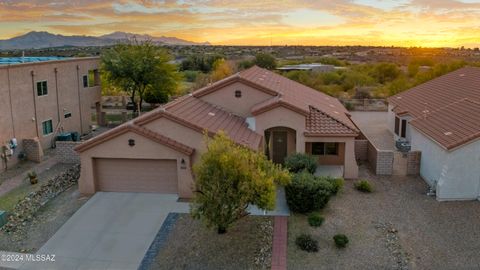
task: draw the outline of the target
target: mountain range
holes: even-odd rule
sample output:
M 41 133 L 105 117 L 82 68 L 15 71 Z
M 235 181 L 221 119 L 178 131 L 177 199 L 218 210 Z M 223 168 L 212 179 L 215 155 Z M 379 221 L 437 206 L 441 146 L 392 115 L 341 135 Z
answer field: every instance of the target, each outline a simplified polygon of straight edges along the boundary
M 89 36 L 79 35 L 67 36 L 58 34 L 54 34 L 43 31 L 41 32 L 33 31 L 26 34 L 5 40 L 0 40 L 0 50 L 25 49 L 36 49 L 53 47 L 72 46 L 82 47 L 91 46 L 106 46 L 121 43 L 134 38 L 139 41 L 149 40 L 160 45 L 210 45 L 210 42 L 198 43 L 173 37 L 167 37 L 163 36 L 159 37 L 155 37 L 150 35 L 146 35 L 122 32 L 114 32 L 106 35 L 98 36 Z

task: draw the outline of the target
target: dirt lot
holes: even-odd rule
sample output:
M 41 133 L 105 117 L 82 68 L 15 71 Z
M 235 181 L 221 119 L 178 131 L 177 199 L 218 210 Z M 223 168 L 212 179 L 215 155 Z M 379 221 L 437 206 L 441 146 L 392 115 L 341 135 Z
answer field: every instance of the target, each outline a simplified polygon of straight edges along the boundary
M 347 181 L 344 190 L 330 201 L 329 205 L 322 212 L 326 219 L 324 224 L 318 229 L 309 227 L 305 216 L 293 215 L 289 221 L 288 269 L 453 269 L 480 269 L 480 201 L 464 202 L 438 202 L 433 198 L 425 195 L 427 187 L 421 178 L 413 177 L 379 177 L 371 175 L 365 168 L 361 168 L 361 178 L 371 179 L 376 191 L 371 194 L 364 194 L 354 190 L 352 182 Z M 303 232 L 309 232 L 319 241 L 320 249 L 318 253 L 307 253 L 297 249 L 294 242 L 297 235 Z M 335 248 L 332 238 L 336 233 L 345 233 L 351 242 L 345 250 L 339 250 Z
M 0 250 L 6 251 L 25 252 L 32 253 L 39 249 L 80 207 L 86 202 L 88 198 L 80 196 L 77 185 L 70 187 L 70 188 L 46 204 L 37 214 L 33 222 L 27 225 L 26 234 L 22 235 L 18 238 L 0 231 Z
M 183 214 L 177 221 L 174 228 L 168 236 L 166 244 L 160 251 L 150 269 L 230 269 L 269 269 L 271 261 L 271 251 L 273 227 L 273 219 L 270 217 L 263 217 L 249 216 L 241 220 L 225 234 L 221 235 L 217 234 L 214 229 L 207 229 L 200 221 L 192 219 L 188 214 Z

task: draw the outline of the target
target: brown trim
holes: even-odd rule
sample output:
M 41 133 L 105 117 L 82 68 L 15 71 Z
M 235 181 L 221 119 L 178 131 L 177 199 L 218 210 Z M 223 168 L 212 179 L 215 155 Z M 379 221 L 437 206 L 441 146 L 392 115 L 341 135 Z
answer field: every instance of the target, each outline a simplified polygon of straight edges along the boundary
M 279 107 L 283 107 L 303 115 L 308 116 L 310 112 L 308 110 L 308 112 L 292 105 L 282 100 L 279 100 L 264 106 L 256 109 L 252 111 L 252 115 L 256 116 L 263 113 Z
M 147 115 L 143 119 L 134 120 L 134 124 L 142 126 L 163 117 L 167 119 L 182 125 L 193 130 L 203 134 L 203 133 L 207 132 L 207 136 L 214 137 L 215 135 L 217 133 L 203 128 L 176 116 L 166 111 L 161 111 L 160 111 Z M 246 146 L 250 148 L 254 147 L 258 144 L 255 142 L 250 143 L 246 142 L 242 143 L 240 142 L 235 142 L 239 144 Z M 261 145 L 261 135 L 259 140 L 258 145 Z M 233 142 L 235 140 L 232 138 Z M 258 148 L 254 150 L 258 150 Z
M 77 89 L 78 99 L 79 109 L 80 127 L 80 134 L 83 134 L 83 127 L 82 110 L 81 96 L 80 89 L 80 78 L 79 69 L 80 69 L 79 65 L 76 65 L 77 84 Z
M 257 84 L 253 82 L 242 77 L 237 73 L 237 74 L 215 83 L 209 86 L 200 89 L 195 91 L 193 94 L 194 97 L 201 97 L 209 94 L 221 89 L 226 86 L 227 86 L 236 82 L 240 82 L 245 84 L 258 90 L 266 93 L 270 95 L 275 96 L 279 94 L 279 93 L 275 91 Z
M 162 135 L 142 127 L 137 126 L 133 124 L 127 124 L 118 127 L 100 135 L 76 147 L 75 150 L 78 152 L 83 152 L 110 139 L 117 137 L 128 132 L 133 132 L 144 137 L 161 144 L 169 147 L 177 151 L 187 155 L 190 155 L 194 153 L 195 149 Z
M 35 73 L 32 69 L 31 74 L 32 85 L 33 95 L 34 115 L 35 121 L 34 121 L 36 133 L 37 137 L 40 138 L 39 132 L 38 121 L 37 109 L 36 102 L 37 94 L 35 82 Z
M 134 120 L 134 124 L 141 126 L 145 126 L 144 125 L 163 117 L 173 121 L 184 126 L 199 132 L 202 133 L 205 131 L 203 128 L 192 123 L 184 120 L 171 114 L 166 111 L 159 111 L 155 113 L 153 113 L 142 119 Z M 211 131 L 207 131 L 209 136 L 213 136 L 216 134 L 215 133 Z

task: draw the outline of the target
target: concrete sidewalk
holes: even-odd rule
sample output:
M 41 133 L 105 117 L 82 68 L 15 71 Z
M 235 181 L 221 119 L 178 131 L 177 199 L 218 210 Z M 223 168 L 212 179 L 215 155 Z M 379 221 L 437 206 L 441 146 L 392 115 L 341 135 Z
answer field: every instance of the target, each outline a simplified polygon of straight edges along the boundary
M 110 193 L 98 192 L 63 225 L 58 232 L 35 254 L 56 254 L 56 262 L 29 262 L 22 265 L 19 269 L 114 269 L 118 270 L 125 269 L 137 269 L 150 245 L 161 227 L 165 219 L 170 212 L 189 213 L 189 203 L 177 202 L 177 195 L 145 193 Z

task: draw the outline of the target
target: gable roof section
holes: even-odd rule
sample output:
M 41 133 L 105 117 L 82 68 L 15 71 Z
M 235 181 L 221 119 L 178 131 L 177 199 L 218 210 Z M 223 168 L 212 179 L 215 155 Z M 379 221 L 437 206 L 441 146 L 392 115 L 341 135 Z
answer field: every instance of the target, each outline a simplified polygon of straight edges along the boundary
M 480 102 L 474 101 L 467 98 L 450 104 L 440 109 L 427 114 L 423 117 L 419 117 L 411 121 L 410 124 L 427 136 L 432 139 L 446 149 L 450 150 L 476 139 L 480 138 Z
M 277 107 L 282 106 L 307 116 L 311 112 L 310 107 L 315 108 L 341 124 L 342 128 L 346 126 L 351 129 L 353 133 L 358 133 L 358 130 L 349 117 L 348 111 L 345 108 L 337 99 L 280 75 L 259 67 L 255 66 L 251 68 L 240 72 L 230 77 L 194 92 L 193 95 L 199 97 L 220 89 L 224 86 L 234 82 L 239 81 L 260 90 L 268 93 L 274 95 L 272 98 L 254 106 L 252 109 L 252 114 L 257 115 Z
M 310 107 L 310 113 L 306 119 L 306 127 L 305 136 L 355 136 L 359 133 L 353 130 L 349 127 L 335 119 L 317 109 L 313 107 Z
M 393 111 L 398 114 L 409 114 L 415 118 L 423 116 L 424 111 L 435 111 L 461 99 L 467 98 L 473 101 L 480 102 L 480 68 L 472 67 L 465 67 L 439 77 L 398 94 L 388 98 L 388 102 L 394 106 Z
M 230 113 L 221 109 L 221 108 L 190 95 L 187 95 L 180 98 L 167 104 L 161 108 L 157 109 L 134 120 L 136 124 L 142 126 L 156 119 L 163 117 L 176 122 L 201 133 L 206 129 L 211 136 L 216 133 L 222 130 L 234 141 L 239 144 L 244 145 L 255 150 L 259 149 L 262 140 L 262 136 L 248 128 L 248 125 L 242 117 Z
M 263 87 L 241 76 L 242 73 L 240 72 L 216 82 L 210 85 L 204 87 L 197 90 L 192 93 L 194 97 L 201 97 L 209 94 L 226 86 L 236 82 L 240 82 L 257 89 L 261 91 L 270 95 L 274 96 L 278 94 L 277 92 L 269 88 Z
M 91 139 L 76 147 L 75 150 L 78 152 L 83 152 L 93 147 L 111 139 L 121 135 L 129 132 L 133 132 L 137 134 L 147 138 L 153 141 L 161 144 L 171 148 L 186 155 L 190 155 L 194 153 L 194 149 L 188 146 L 162 135 L 152 131 L 146 128 L 135 125 L 131 121 L 124 124 L 101 134 L 98 136 Z

